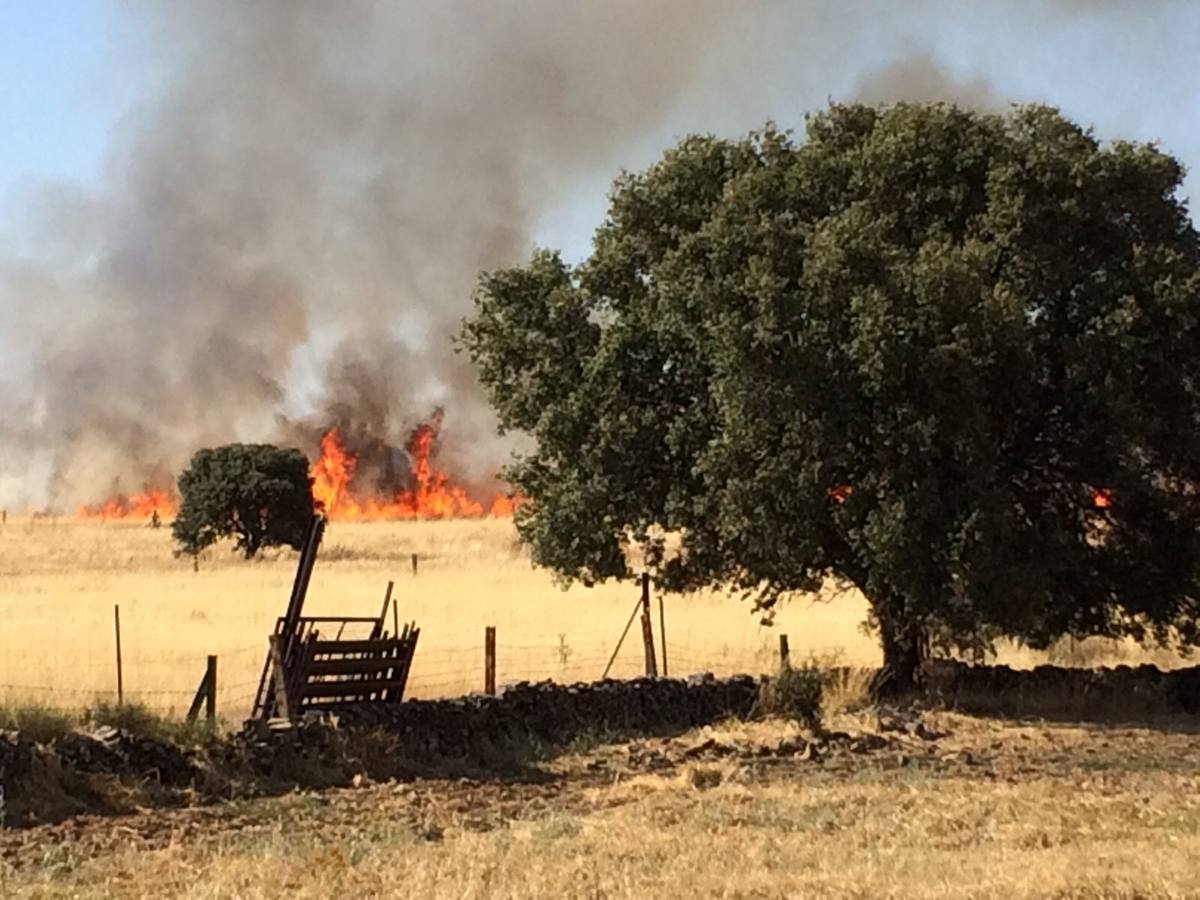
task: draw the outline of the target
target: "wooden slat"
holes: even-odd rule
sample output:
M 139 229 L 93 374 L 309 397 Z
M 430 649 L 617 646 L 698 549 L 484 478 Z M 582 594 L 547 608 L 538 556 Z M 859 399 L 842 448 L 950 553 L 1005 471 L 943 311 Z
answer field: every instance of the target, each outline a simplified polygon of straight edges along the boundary
M 406 645 L 406 641 L 402 639 L 389 638 L 380 640 L 323 640 L 315 645 L 314 651 L 317 656 L 325 656 L 337 654 L 372 653 L 384 653 L 393 652 Z
M 304 708 L 307 711 L 325 711 L 336 712 L 348 705 L 352 705 L 360 701 L 355 699 L 348 702 L 344 700 L 334 699 L 332 700 L 318 700 L 306 701 Z
M 402 687 L 402 682 L 389 679 L 385 680 L 367 680 L 316 682 L 310 682 L 304 686 L 305 698 L 322 698 L 365 695 L 386 691 L 390 689 Z
M 390 670 L 397 667 L 402 661 L 392 656 L 384 658 L 346 659 L 336 659 L 318 660 L 311 663 L 308 670 L 310 676 L 348 675 Z
M 385 699 L 389 702 L 399 702 L 403 699 L 403 695 L 409 675 L 419 634 L 419 630 L 414 623 L 404 625 L 404 636 L 405 648 L 397 652 L 402 664 L 398 672 L 394 676 L 399 682 L 399 686 L 389 691 Z
M 391 600 L 394 587 L 393 581 L 389 580 L 387 586 L 381 611 L 370 634 L 370 639 L 380 639 L 383 635 L 386 623 L 386 614 Z

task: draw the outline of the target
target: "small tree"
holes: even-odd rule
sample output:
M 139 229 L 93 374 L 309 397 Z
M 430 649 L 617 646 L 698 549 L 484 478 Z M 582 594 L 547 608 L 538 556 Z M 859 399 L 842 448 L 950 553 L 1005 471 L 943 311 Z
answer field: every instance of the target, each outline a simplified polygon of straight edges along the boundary
M 314 512 L 307 460 L 301 451 L 262 444 L 235 444 L 197 452 L 178 481 L 182 502 L 179 514 L 171 528 L 182 552 L 195 555 L 221 538 L 235 537 L 237 547 L 249 560 L 263 547 L 285 545 L 299 549 Z
M 836 107 L 810 117 L 802 144 L 771 128 L 738 142 L 689 137 L 646 173 L 621 176 L 589 259 L 575 269 L 543 251 L 528 266 L 484 275 L 462 338 L 505 428 L 527 432 L 537 441 L 505 474 L 526 498 L 516 522 L 537 563 L 585 582 L 630 576 L 621 545 L 628 536 L 656 550 L 659 530 L 681 534 L 683 554 L 658 566 L 656 581 L 669 590 L 732 585 L 769 610 L 786 592 L 815 590 L 830 576 L 852 583 L 866 595 L 895 688 L 908 687 L 931 643 L 979 651 L 1002 633 L 1040 647 L 1066 634 L 1200 643 L 1200 240 L 1178 195 L 1182 167 L 1154 146 L 1100 142 L 1050 108 L 1030 107 L 990 116 L 939 104 Z

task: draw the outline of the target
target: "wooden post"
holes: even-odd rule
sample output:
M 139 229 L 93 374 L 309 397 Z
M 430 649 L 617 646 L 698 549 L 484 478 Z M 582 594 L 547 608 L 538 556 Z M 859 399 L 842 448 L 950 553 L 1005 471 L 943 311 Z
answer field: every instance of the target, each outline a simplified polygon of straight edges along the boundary
M 790 668 L 790 654 L 787 634 L 780 634 L 779 639 L 780 665 L 781 671 Z
M 383 635 L 386 624 L 386 617 L 389 605 L 391 602 L 394 585 L 393 581 L 389 580 L 387 586 L 383 603 L 377 625 L 372 630 L 372 638 L 378 638 Z
M 415 577 L 418 573 L 418 554 L 414 552 L 411 555 L 411 561 L 412 573 Z
M 207 721 L 211 725 L 215 725 L 216 721 L 217 672 L 217 655 L 208 655 L 207 660 L 207 666 L 205 679 L 207 686 L 206 702 L 205 707 Z
M 627 623 L 607 664 L 603 674 L 601 680 L 607 679 L 613 665 L 636 616 L 641 608 L 641 600 L 639 599 L 635 604 Z
M 657 667 L 653 636 L 650 600 L 649 573 L 642 573 L 642 592 L 641 596 L 642 618 L 641 616 L 645 654 L 645 673 L 647 677 L 657 677 Z
M 0 524 L 6 524 L 7 518 L 7 509 L 0 511 Z
M 495 642 L 496 630 L 494 626 L 486 626 L 485 631 L 485 693 L 493 696 L 496 692 L 495 673 L 496 663 L 496 652 Z
M 217 657 L 210 654 L 207 658 L 205 673 L 200 682 L 190 707 L 186 716 L 186 720 L 189 725 L 194 723 L 203 704 L 206 710 L 206 718 L 210 725 L 216 725 Z
M 326 521 L 323 515 L 315 515 L 311 521 L 306 536 L 305 543 L 301 551 L 287 610 L 284 617 L 284 625 L 280 632 L 284 642 L 281 652 L 285 658 L 290 658 L 293 643 L 298 639 L 298 626 L 320 543 L 322 539 Z
M 659 597 L 660 619 L 660 635 L 661 645 L 662 673 L 663 677 L 668 677 L 667 646 L 665 628 L 665 613 L 664 598 L 661 592 Z
M 119 604 L 114 604 L 114 618 L 116 661 L 117 695 L 118 705 L 123 705 L 123 675 L 120 622 L 119 611 Z
M 278 635 L 270 635 L 270 652 L 271 678 L 273 683 L 275 703 L 274 711 L 276 716 L 287 719 L 291 719 L 291 712 L 287 689 L 287 674 L 284 668 L 283 656 L 280 649 L 280 639 Z

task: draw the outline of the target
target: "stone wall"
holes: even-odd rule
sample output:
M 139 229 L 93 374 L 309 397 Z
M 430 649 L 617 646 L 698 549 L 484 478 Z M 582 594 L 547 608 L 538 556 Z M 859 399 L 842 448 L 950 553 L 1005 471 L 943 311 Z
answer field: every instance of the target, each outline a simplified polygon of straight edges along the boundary
M 927 687 L 930 699 L 966 709 L 1007 703 L 1049 711 L 1056 706 L 1080 709 L 1106 710 L 1115 715 L 1155 713 L 1200 713 L 1200 666 L 1164 671 L 1150 665 L 1087 669 L 1040 666 L 1027 670 L 1014 669 L 1007 666 L 977 665 L 938 660 L 928 666 Z
M 586 736 L 641 735 L 681 731 L 729 717 L 748 716 L 756 701 L 760 681 L 747 675 L 719 680 L 708 674 L 685 679 L 659 678 L 560 685 L 550 682 L 508 685 L 495 696 L 477 695 L 438 700 L 410 700 L 396 705 L 365 705 L 336 713 L 342 728 L 379 728 L 402 739 L 405 747 L 418 754 L 469 755 L 482 746 L 512 741 L 529 741 L 556 746 Z

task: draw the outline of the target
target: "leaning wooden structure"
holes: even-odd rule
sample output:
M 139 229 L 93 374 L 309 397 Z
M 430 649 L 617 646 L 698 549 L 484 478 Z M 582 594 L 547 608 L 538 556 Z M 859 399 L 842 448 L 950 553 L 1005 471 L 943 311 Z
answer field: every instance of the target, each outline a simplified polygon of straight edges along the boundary
M 325 524 L 324 516 L 314 516 L 302 547 L 287 612 L 275 622 L 251 717 L 295 719 L 310 711 L 334 710 L 349 704 L 398 702 L 402 699 L 419 633 L 414 622 L 401 626 L 389 582 L 379 617 L 304 617 L 303 607 Z M 387 632 L 388 605 L 392 607 L 393 632 Z

